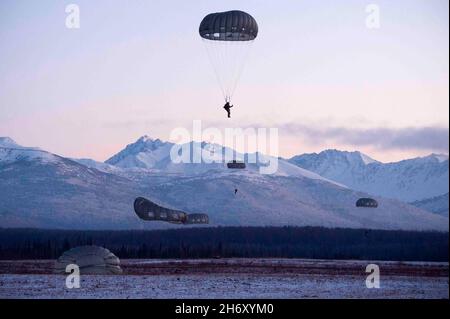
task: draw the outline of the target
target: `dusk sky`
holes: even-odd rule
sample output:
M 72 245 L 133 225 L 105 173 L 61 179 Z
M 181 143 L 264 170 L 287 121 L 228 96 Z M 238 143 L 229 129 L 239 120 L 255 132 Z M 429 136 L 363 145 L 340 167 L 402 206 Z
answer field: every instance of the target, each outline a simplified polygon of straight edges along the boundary
M 339 1 L 269 1 L 142 1 L 97 0 L 93 1 L 33 1 L 1 0 L 0 5 L 0 136 L 9 136 L 21 145 L 38 147 L 67 157 L 90 158 L 103 161 L 143 135 L 166 140 L 176 126 L 191 129 L 193 120 L 202 120 L 203 127 L 278 127 L 280 136 L 280 155 L 284 157 L 331 148 L 360 151 L 385 162 L 434 153 L 448 153 L 449 133 L 449 14 L 448 0 L 370 1 L 351 0 Z M 233 100 L 232 118 L 228 120 L 222 107 L 223 98 L 198 30 L 199 22 L 207 13 L 238 9 L 250 13 L 259 23 L 259 34 L 253 45 Z M 67 29 L 65 7 L 72 2 L 80 7 L 80 29 Z M 380 28 L 372 29 L 366 27 L 366 5 L 376 3 L 380 9 Z

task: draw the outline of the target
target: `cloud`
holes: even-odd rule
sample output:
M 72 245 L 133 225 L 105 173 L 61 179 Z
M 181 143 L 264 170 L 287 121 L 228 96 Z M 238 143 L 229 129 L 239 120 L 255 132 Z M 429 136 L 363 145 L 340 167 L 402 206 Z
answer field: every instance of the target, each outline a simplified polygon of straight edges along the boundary
M 326 141 L 332 141 L 343 144 L 358 146 L 370 146 L 385 150 L 409 150 L 413 149 L 427 150 L 439 152 L 449 152 L 449 129 L 440 127 L 402 128 L 397 129 L 391 128 L 369 128 L 365 129 L 338 127 L 322 128 L 300 124 L 287 123 L 278 127 L 282 132 L 303 137 L 311 143 L 320 143 Z

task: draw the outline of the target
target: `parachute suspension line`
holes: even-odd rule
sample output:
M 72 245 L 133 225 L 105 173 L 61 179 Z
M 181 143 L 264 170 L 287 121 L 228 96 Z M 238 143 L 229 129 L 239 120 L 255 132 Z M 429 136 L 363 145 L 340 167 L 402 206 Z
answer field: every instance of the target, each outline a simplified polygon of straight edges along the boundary
M 232 55 L 230 51 L 230 46 L 231 42 L 225 41 L 219 41 L 222 43 L 220 44 L 223 49 L 219 50 L 224 54 L 222 55 L 223 59 L 222 62 L 224 78 L 225 82 L 226 100 L 229 101 L 231 100 L 230 92 L 229 88 L 230 88 L 231 73 L 229 72 L 232 71 L 232 64 L 231 66 L 233 56 Z
M 224 41 L 217 41 L 217 48 L 220 58 L 219 67 L 221 67 L 221 69 L 220 73 L 221 73 L 223 78 L 222 78 L 224 86 L 225 96 L 225 100 L 228 101 L 229 97 L 229 93 L 227 89 L 228 88 L 227 73 L 226 74 L 227 68 L 227 56 L 228 56 L 226 51 L 227 49 L 226 42 Z
M 236 90 L 239 81 L 242 75 L 245 64 L 246 63 L 253 40 L 247 41 L 231 41 L 211 40 L 203 39 L 204 44 L 211 64 L 212 65 L 221 89 L 225 102 L 230 102 Z
M 227 87 L 229 99 L 231 100 L 232 96 L 232 84 L 235 74 L 236 63 L 238 56 L 238 52 L 239 46 L 236 46 L 235 43 L 237 41 L 232 41 L 228 43 L 227 44 L 227 53 L 230 58 L 229 59 L 229 63 L 228 68 L 229 74 Z
M 222 81 L 221 76 L 220 78 L 218 67 L 214 62 L 215 58 L 217 58 L 217 52 L 214 52 L 214 47 L 209 47 L 208 41 L 212 41 L 201 38 L 203 39 L 202 40 L 206 49 L 209 60 L 211 65 L 212 65 L 214 72 L 222 92 L 223 97 L 226 99 L 226 95 Z
M 224 66 L 225 70 L 224 73 L 226 77 L 226 88 L 225 88 L 227 95 L 227 99 L 231 101 L 231 98 L 229 90 L 230 72 L 232 69 L 232 64 L 231 66 L 232 60 L 232 56 L 230 52 L 230 48 L 231 42 L 225 41 L 223 41 L 223 46 L 225 49 L 223 50 L 225 57 Z
M 213 40 L 212 45 L 212 49 L 216 57 L 215 60 L 217 64 L 218 74 L 220 81 L 221 89 L 223 93 L 224 99 L 228 98 L 227 97 L 226 86 L 226 77 L 224 77 L 223 72 L 223 67 L 225 59 L 223 53 L 223 51 L 221 47 L 221 43 Z
M 254 40 L 250 40 L 252 41 L 244 41 L 244 43 L 240 48 L 240 50 L 235 71 L 237 73 L 232 77 L 234 78 L 234 82 L 231 87 L 231 96 L 233 96 L 235 92 L 237 85 L 238 84 L 241 77 L 247 60 L 249 55 L 250 50 Z
M 222 45 L 224 49 L 223 50 L 225 57 L 223 63 L 224 69 L 223 73 L 225 77 L 225 89 L 228 101 L 230 101 L 233 94 L 233 90 L 234 82 L 236 78 L 236 71 L 238 64 L 240 53 L 240 49 L 242 44 L 238 43 L 235 41 L 224 41 Z
M 230 94 L 229 90 L 230 84 L 229 85 L 230 77 L 230 73 L 231 67 L 230 63 L 231 57 L 229 53 L 229 43 L 226 41 L 212 41 L 212 46 L 217 58 L 217 66 L 220 79 L 220 84 L 222 87 L 224 98 L 226 102 L 230 101 Z
M 217 60 L 218 64 L 219 76 L 221 80 L 222 89 L 224 93 L 224 98 L 226 102 L 229 100 L 229 93 L 227 89 L 228 88 L 227 73 L 227 55 L 226 48 L 227 50 L 226 42 L 222 41 L 213 41 L 213 46 L 216 54 L 218 58 Z

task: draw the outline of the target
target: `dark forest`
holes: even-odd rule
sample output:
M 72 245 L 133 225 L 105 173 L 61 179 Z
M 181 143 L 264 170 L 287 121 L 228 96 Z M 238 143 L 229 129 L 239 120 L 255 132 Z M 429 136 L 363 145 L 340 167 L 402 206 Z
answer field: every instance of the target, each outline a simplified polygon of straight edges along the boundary
M 120 258 L 218 258 L 239 257 L 341 259 L 393 260 L 402 261 L 412 260 L 421 261 L 448 261 L 448 232 L 391 231 L 385 230 L 343 229 L 333 229 L 318 227 L 202 227 L 194 228 L 163 230 L 96 231 L 27 229 L 0 229 L 0 259 L 57 259 L 65 250 L 82 245 L 97 245 L 107 248 Z

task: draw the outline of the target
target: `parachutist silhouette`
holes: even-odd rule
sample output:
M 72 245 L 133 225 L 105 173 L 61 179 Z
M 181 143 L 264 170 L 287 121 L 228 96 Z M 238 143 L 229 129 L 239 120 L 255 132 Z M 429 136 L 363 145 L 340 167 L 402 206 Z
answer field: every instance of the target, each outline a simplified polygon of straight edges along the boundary
M 229 101 L 227 101 L 223 108 L 227 111 L 228 117 L 229 118 L 231 117 L 230 110 L 231 107 L 233 107 L 233 105 L 230 105 Z
M 236 194 L 238 190 L 239 189 L 236 189 L 234 190 L 235 196 Z

